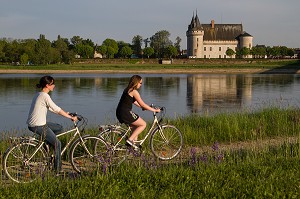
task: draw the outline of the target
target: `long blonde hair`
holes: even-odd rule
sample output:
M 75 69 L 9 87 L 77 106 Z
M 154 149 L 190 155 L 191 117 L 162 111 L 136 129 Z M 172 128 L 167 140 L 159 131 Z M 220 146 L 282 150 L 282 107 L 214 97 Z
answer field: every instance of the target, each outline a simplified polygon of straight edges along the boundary
M 126 90 L 130 92 L 131 91 L 135 90 L 136 89 L 138 84 L 139 84 L 142 79 L 142 77 L 138 75 L 133 75 L 130 79 L 129 83 L 126 89 Z

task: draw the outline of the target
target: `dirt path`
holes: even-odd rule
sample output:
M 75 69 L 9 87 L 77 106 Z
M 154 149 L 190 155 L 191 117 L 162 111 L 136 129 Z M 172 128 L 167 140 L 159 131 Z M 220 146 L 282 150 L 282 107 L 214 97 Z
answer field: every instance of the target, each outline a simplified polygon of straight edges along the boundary
M 295 144 L 295 143 L 299 143 L 300 135 L 299 136 L 291 137 L 277 137 L 269 139 L 261 140 L 249 141 L 237 142 L 226 144 L 216 144 L 213 146 L 206 146 L 200 147 L 196 146 L 192 147 L 186 147 L 183 151 L 184 156 L 189 156 L 190 153 L 192 148 L 194 149 L 197 154 L 206 153 L 212 153 L 213 151 L 213 147 L 219 151 L 219 152 L 234 151 L 244 149 L 246 150 L 259 151 L 263 150 L 271 146 L 280 146 L 286 143 Z

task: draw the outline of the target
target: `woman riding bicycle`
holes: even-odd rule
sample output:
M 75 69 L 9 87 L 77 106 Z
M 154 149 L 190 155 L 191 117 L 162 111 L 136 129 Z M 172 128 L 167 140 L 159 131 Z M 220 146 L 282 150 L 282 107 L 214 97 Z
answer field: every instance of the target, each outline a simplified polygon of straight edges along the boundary
M 132 134 L 131 135 L 126 142 L 130 145 L 135 149 L 139 148 L 138 147 L 134 142 L 138 139 L 138 135 L 146 128 L 146 122 L 138 115 L 132 111 L 132 104 L 134 104 L 138 107 L 142 108 L 144 110 L 148 110 L 154 112 L 160 112 L 160 109 L 156 109 L 149 106 L 149 105 L 145 104 L 137 90 L 141 87 L 142 83 L 142 79 L 141 76 L 137 75 L 133 75 L 130 79 L 128 86 L 124 89 L 123 93 L 117 107 L 116 112 L 117 119 L 118 119 L 120 123 L 124 123 L 130 126 L 132 130 Z
M 57 139 L 56 134 L 62 131 L 62 126 L 59 124 L 51 123 L 46 121 L 47 111 L 50 110 L 50 111 L 63 116 L 73 121 L 77 121 L 77 117 L 70 116 L 70 115 L 54 103 L 48 93 L 54 90 L 55 85 L 54 82 L 54 78 L 50 76 L 43 76 L 40 80 L 36 87 L 41 89 L 41 91 L 36 93 L 32 101 L 28 116 L 27 122 L 29 130 L 41 136 L 41 139 L 45 139 L 48 143 L 54 147 L 55 157 L 54 164 L 54 168 L 56 172 L 61 172 L 61 142 Z

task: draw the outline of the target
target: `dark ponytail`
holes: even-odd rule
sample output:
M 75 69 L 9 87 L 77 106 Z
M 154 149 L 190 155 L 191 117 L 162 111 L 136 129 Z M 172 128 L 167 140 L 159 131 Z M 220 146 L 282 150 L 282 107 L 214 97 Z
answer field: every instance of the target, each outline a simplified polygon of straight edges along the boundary
M 54 78 L 50 76 L 43 76 L 40 80 L 38 84 L 35 86 L 38 88 L 42 88 L 46 87 L 47 84 L 52 84 L 50 83 L 54 84 Z

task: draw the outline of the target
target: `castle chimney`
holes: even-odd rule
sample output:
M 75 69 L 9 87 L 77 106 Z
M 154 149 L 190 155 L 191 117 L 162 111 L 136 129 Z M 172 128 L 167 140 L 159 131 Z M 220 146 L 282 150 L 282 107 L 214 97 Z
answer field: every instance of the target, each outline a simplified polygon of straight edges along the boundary
M 214 29 L 214 24 L 215 26 L 214 21 L 214 20 L 211 20 L 211 28 Z

